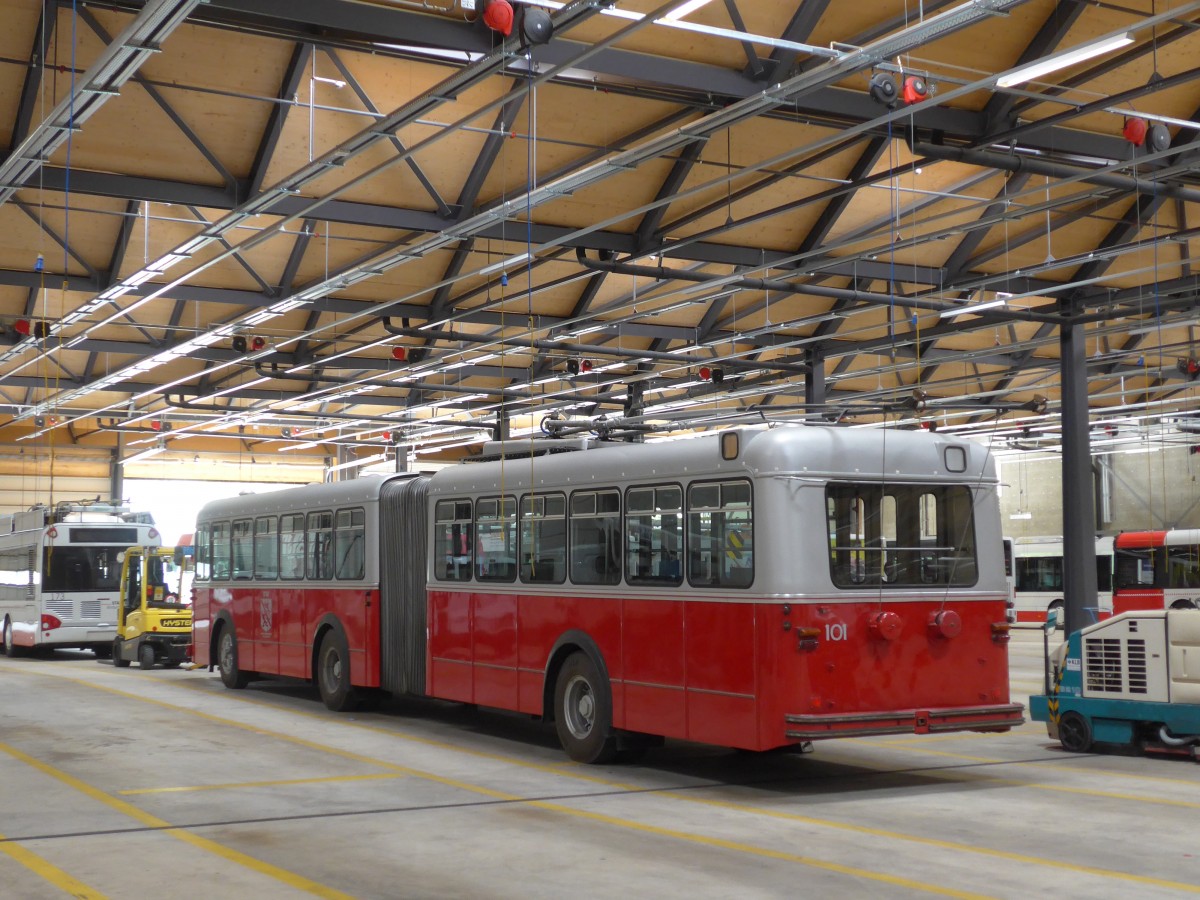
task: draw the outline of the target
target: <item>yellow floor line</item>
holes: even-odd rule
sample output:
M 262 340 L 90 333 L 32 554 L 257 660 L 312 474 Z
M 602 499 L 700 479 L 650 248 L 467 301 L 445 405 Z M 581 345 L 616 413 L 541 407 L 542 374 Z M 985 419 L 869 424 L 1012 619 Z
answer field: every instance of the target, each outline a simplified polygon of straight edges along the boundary
M 0 834 L 0 852 L 4 853 L 46 881 L 78 900 L 107 900 L 107 895 L 93 889 L 17 843 L 21 839 L 9 839 Z
M 1144 885 L 1169 888 L 1195 894 L 1200 892 L 1200 886 L 990 848 L 824 819 L 749 805 L 692 796 L 689 792 L 664 790 L 656 795 L 820 827 L 928 846 Z M 65 676 L 53 676 L 87 687 L 189 714 L 208 720 L 356 761 L 366 763 L 494 798 L 524 802 L 530 806 L 644 831 L 673 836 L 718 847 L 720 839 L 667 830 L 539 801 L 527 801 L 521 797 L 375 759 L 280 732 L 275 732 L 156 699 Z M 638 786 L 613 781 L 542 764 L 527 764 L 543 771 L 625 790 L 641 790 Z M 230 696 L 239 702 L 270 707 L 281 712 L 319 718 L 328 722 L 330 717 L 261 703 L 239 696 Z M 358 722 L 343 721 L 344 725 L 406 739 L 406 735 Z M 463 751 L 472 755 L 484 756 L 508 763 L 520 762 L 502 755 Z M 857 874 L 861 877 L 891 882 L 892 876 L 863 871 Z M 759 849 L 762 855 L 778 858 L 775 851 L 743 845 L 747 854 Z M 458 750 L 452 744 L 418 738 L 423 743 Z M 921 890 L 937 893 L 947 890 L 928 885 L 914 886 Z M 999 760 L 965 757 L 976 761 L 1003 762 Z M 929 750 L 924 752 L 950 756 L 955 754 Z M 1024 782 L 1006 781 L 1003 783 L 1025 786 Z M 1116 799 L 1127 799 L 1129 795 L 1112 795 Z M 1102 792 L 1094 792 L 1094 796 L 1108 796 Z M 820 865 L 820 860 L 805 865 Z
M 872 742 L 871 746 L 905 750 L 926 755 L 943 757 L 977 763 L 1018 766 L 1024 768 L 1042 768 L 1063 772 L 1065 766 L 1059 763 L 1015 760 L 971 755 L 911 746 L 899 747 L 891 742 Z M 1118 779 L 1186 786 L 1200 789 L 1200 783 L 1194 780 L 1171 778 L 1132 772 L 1123 772 L 1111 769 L 1085 771 L 1081 773 L 1101 777 L 1107 780 Z M 1132 797 L 1139 802 L 1176 805 L 1175 801 L 1150 798 L 1143 795 L 1131 795 L 1102 792 L 1092 792 L 1097 796 L 1114 799 L 1127 799 Z M 1061 788 L 1036 782 L 1021 782 L 1016 783 L 1032 787 L 1044 787 L 1051 790 L 1058 789 L 1080 792 L 1090 792 L 1085 788 Z M 1098 758 L 1094 756 L 1064 753 L 1064 764 L 1071 759 L 1083 760 Z
M 100 802 L 151 828 L 163 829 L 163 833 L 270 877 L 290 886 L 313 894 L 320 897 L 350 900 L 350 896 L 288 871 L 179 828 L 172 827 L 170 823 L 156 817 L 125 801 L 116 798 L 7 744 L 0 743 L 0 751 Z
M 177 786 L 123 790 L 116 793 L 122 796 L 238 789 L 312 784 L 401 778 L 406 776 L 401 773 L 379 773 L 369 774 L 278 780 L 201 785 Z
M 986 896 L 832 862 L 710 836 L 662 827 L 578 809 L 551 802 L 531 800 L 517 795 L 364 756 L 280 732 L 275 732 L 167 702 L 72 678 L 63 678 L 73 683 L 202 718 L 207 720 L 343 758 L 355 760 L 494 799 L 509 801 L 544 810 L 621 828 L 711 847 L 718 847 L 754 856 L 784 860 L 823 870 L 942 896 L 961 898 L 977 898 Z M 169 825 L 120 800 L 110 797 L 70 776 L 45 766 L 44 771 L 123 811 L 127 807 L 132 815 L 152 827 Z M 39 768 L 45 765 L 0 742 L 0 749 Z M 188 840 L 213 844 L 214 852 L 237 853 L 178 829 L 171 829 Z

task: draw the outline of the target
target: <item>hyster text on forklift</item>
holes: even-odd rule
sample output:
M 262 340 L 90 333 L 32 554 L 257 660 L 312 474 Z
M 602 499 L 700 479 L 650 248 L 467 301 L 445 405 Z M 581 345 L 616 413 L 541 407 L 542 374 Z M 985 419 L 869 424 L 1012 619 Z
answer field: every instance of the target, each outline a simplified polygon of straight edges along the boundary
M 175 549 L 170 547 L 131 547 L 123 552 L 121 580 L 121 600 L 113 649 L 114 666 L 126 667 L 135 659 L 143 669 L 149 669 L 160 663 L 167 667 L 176 667 L 190 658 L 192 619 L 191 607 L 182 603 L 181 567 L 176 565 Z M 177 583 L 168 583 L 172 572 L 176 573 Z
M 1189 756 L 1200 761 L 1200 610 L 1183 609 L 1127 612 L 1074 632 L 1047 660 L 1045 694 L 1030 696 L 1031 719 L 1046 722 L 1050 738 L 1057 738 L 1068 752 L 1088 752 L 1097 743 L 1130 746 L 1144 751 Z

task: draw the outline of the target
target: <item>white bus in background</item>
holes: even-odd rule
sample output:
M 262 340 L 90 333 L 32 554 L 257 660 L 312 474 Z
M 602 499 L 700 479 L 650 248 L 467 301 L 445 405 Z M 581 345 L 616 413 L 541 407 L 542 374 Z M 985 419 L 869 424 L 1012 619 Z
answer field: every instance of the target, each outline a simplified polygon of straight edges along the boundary
M 8 657 L 41 647 L 93 649 L 100 658 L 110 656 L 115 635 L 121 568 L 119 556 L 129 546 L 161 546 L 161 539 L 148 513 L 131 513 L 125 505 L 95 501 L 61 502 L 52 507 L 38 505 L 28 511 L 0 516 L 0 646 Z
M 1064 562 L 1063 537 L 1045 537 L 1041 538 L 1017 538 L 1014 542 L 1014 600 L 1017 623 L 1045 623 L 1051 610 L 1062 610 L 1065 602 L 1063 580 Z M 1098 618 L 1112 612 L 1113 537 L 1107 536 L 1095 539 L 1097 590 L 1094 617 Z M 1058 622 L 1064 621 L 1060 612 Z

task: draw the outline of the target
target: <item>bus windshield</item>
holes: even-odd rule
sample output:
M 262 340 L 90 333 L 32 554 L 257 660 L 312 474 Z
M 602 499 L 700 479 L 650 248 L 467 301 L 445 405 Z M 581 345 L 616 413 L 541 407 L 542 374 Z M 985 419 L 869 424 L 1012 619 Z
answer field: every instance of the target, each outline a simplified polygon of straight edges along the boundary
M 44 549 L 42 584 L 42 591 L 99 591 L 116 590 L 119 586 L 121 566 L 117 559 L 124 547 L 91 547 L 68 546 Z

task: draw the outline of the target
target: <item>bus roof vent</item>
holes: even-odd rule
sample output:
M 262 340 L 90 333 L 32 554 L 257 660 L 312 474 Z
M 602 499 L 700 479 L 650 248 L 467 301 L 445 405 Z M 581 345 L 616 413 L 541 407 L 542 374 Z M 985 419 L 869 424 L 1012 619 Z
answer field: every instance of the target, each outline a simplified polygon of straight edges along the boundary
M 469 461 L 491 461 L 499 459 L 528 458 L 532 456 L 541 456 L 550 454 L 602 448 L 623 445 L 598 440 L 594 438 L 583 436 L 557 439 L 538 438 L 531 440 L 491 441 L 484 444 L 480 456 Z
M 69 522 L 122 522 L 154 525 L 153 516 L 147 512 L 132 512 L 126 503 L 118 500 L 102 501 L 98 497 L 94 499 L 86 499 L 74 501 L 61 501 L 56 504 L 51 518 L 54 523 Z

